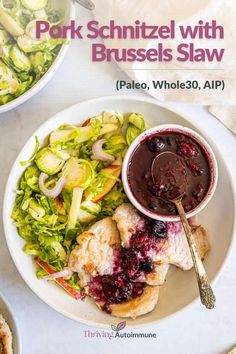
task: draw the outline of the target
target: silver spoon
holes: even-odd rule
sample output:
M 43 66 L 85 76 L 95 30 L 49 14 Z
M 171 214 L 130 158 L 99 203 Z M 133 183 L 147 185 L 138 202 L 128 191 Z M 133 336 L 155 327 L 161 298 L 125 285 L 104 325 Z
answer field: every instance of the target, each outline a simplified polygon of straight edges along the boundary
M 91 10 L 91 11 L 95 9 L 95 6 L 91 0 L 75 0 L 78 4 L 89 10 Z
M 190 250 L 197 278 L 200 296 L 202 304 L 206 306 L 207 309 L 214 309 L 216 299 L 207 277 L 207 275 L 201 259 L 198 253 L 190 225 L 189 224 L 183 207 L 182 200 L 184 193 L 183 193 L 177 197 L 173 199 L 168 199 L 168 201 L 174 203 L 176 207 L 178 212 L 186 235 Z M 177 155 L 171 152 L 165 152 L 156 156 L 153 161 L 151 169 L 151 173 L 153 178 L 155 178 L 155 170 L 163 157 L 167 163 L 178 159 Z

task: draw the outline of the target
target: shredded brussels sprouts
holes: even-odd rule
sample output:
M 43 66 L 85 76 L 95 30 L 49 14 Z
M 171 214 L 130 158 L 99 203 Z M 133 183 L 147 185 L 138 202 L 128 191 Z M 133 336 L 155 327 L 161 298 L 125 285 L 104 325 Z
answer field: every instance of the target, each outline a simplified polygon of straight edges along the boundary
M 13 100 L 23 94 L 39 81 L 51 66 L 63 43 L 63 39 L 51 39 L 47 34 L 39 40 L 35 38 L 35 34 L 36 20 L 41 19 L 47 20 L 52 25 L 58 24 L 63 22 L 63 15 L 61 11 L 52 7 L 49 0 L 0 0 L 0 105 L 3 105 Z M 2 77 L 2 71 L 7 73 Z
M 128 123 L 128 128 L 126 133 L 126 137 L 127 143 L 129 146 L 133 141 L 139 135 L 148 128 L 143 115 L 138 113 L 133 113 L 129 116 Z
M 61 126 L 50 134 L 48 144 L 41 146 L 37 138 L 31 155 L 27 161 L 21 163 L 22 167 L 28 164 L 19 182 L 16 192 L 15 204 L 12 213 L 12 218 L 20 236 L 27 242 L 24 249 L 26 253 L 43 261 L 56 272 L 66 267 L 69 255 L 76 242 L 76 237 L 98 220 L 108 216 L 112 216 L 117 207 L 127 200 L 120 177 L 122 165 L 122 161 L 131 140 L 145 129 L 146 124 L 143 116 L 137 113 L 132 113 L 127 120 L 128 124 L 124 124 L 124 115 L 114 112 L 105 112 L 90 119 L 81 127 L 70 125 Z M 103 150 L 115 157 L 115 161 L 111 163 L 100 160 L 93 155 L 93 144 L 100 139 L 106 139 Z M 40 183 L 40 176 L 46 173 L 45 187 L 49 190 L 55 188 L 59 180 L 64 180 L 63 187 L 59 191 L 57 197 L 51 199 L 46 196 Z M 79 286 L 78 275 L 74 274 L 66 280 L 76 290 Z M 46 274 L 41 270 L 36 273 L 39 278 Z M 135 136 L 129 134 L 135 130 Z

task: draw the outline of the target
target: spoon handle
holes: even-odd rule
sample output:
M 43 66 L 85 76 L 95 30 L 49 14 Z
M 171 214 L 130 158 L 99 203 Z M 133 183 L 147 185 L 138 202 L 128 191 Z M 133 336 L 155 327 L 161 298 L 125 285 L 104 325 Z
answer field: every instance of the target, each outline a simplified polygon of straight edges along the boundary
M 175 200 L 175 204 L 181 219 L 187 239 L 191 253 L 197 277 L 198 285 L 202 304 L 206 306 L 209 309 L 213 309 L 215 304 L 216 299 L 207 277 L 207 275 L 201 259 L 199 256 L 194 239 L 192 233 L 191 228 L 188 222 L 182 203 L 181 199 Z

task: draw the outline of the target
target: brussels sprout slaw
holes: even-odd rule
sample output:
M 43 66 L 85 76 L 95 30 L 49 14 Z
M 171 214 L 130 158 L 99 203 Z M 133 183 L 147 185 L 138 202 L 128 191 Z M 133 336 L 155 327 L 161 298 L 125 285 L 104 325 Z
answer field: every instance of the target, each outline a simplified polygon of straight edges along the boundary
M 61 126 L 50 134 L 45 145 L 41 146 L 36 138 L 35 148 L 27 161 L 21 162 L 22 166 L 28 165 L 20 179 L 16 194 L 15 204 L 12 213 L 12 218 L 20 236 L 26 241 L 24 251 L 35 258 L 37 264 L 41 267 L 37 272 L 37 276 L 41 278 L 54 272 L 64 272 L 71 250 L 76 243 L 76 237 L 94 223 L 107 216 L 112 216 L 116 208 L 127 200 L 120 177 L 123 158 L 130 143 L 147 128 L 144 118 L 141 114 L 135 113 L 124 115 L 120 113 L 106 111 L 88 120 L 81 127 L 67 124 Z M 79 290 L 79 281 L 77 273 L 69 274 L 65 279 L 56 282 L 60 285 L 74 297 L 74 292 L 68 288 L 68 283 L 73 290 Z
M 0 105 L 3 105 L 11 101 L 20 96 L 32 87 L 48 71 L 59 51 L 63 43 L 63 39 L 52 39 L 46 34 L 42 39 L 36 39 L 36 35 L 35 31 L 37 19 L 42 19 L 52 24 L 58 24 L 63 22 L 63 15 L 60 11 L 53 8 L 49 0 L 0 0 Z

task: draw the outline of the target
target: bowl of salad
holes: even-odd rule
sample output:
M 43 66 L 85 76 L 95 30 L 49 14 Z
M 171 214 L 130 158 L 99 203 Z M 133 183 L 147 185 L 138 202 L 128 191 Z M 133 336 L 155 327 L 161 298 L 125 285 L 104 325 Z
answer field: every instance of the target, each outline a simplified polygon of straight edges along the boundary
M 139 273 L 129 268 L 145 266 L 143 277 L 153 270 L 153 263 L 147 262 L 145 249 L 139 255 L 140 245 L 149 246 L 149 241 L 156 242 L 154 238 L 149 239 L 149 232 L 142 231 L 144 226 L 149 230 L 154 226 L 157 239 L 165 241 L 167 226 L 170 232 L 180 232 L 180 228 L 175 225 L 152 224 L 148 224 L 133 209 L 128 200 L 121 177 L 123 162 L 130 144 L 150 127 L 165 124 L 179 124 L 199 132 L 209 141 L 214 151 L 218 162 L 220 182 L 210 203 L 197 216 L 194 225 L 203 225 L 207 232 L 210 249 L 204 261 L 210 281 L 214 280 L 222 269 L 233 243 L 235 228 L 235 202 L 233 181 L 220 152 L 208 136 L 179 112 L 173 111 L 152 99 L 118 96 L 96 99 L 77 104 L 57 114 L 42 125 L 28 140 L 16 160 L 9 175 L 5 191 L 3 210 L 3 217 L 6 239 L 12 257 L 21 275 L 32 290 L 45 302 L 57 311 L 74 320 L 95 326 L 110 328 L 111 323 L 120 323 L 124 313 L 115 318 L 111 316 L 110 309 L 117 314 L 117 307 L 101 306 L 99 290 L 101 278 L 97 278 L 93 271 L 108 272 L 102 280 L 108 290 L 110 300 L 118 301 L 145 294 L 140 283 Z M 152 298 L 155 303 L 160 289 L 160 297 L 154 309 L 150 311 L 150 297 L 141 303 L 147 307 L 135 318 L 127 318 L 127 326 L 142 326 L 165 319 L 181 310 L 198 298 L 195 275 L 193 270 L 184 271 L 173 267 L 169 271 L 164 285 L 153 285 L 145 290 L 150 291 L 156 290 Z M 124 249 L 120 248 L 120 236 L 127 235 L 127 231 L 137 238 L 131 253 L 124 237 L 123 239 Z M 123 293 L 120 288 L 124 283 L 126 289 L 136 289 L 134 293 Z M 92 284 L 93 297 L 83 291 Z M 120 278 L 113 274 L 113 260 L 119 260 L 114 264 Z M 134 283 L 126 285 L 127 276 L 134 278 Z M 121 263 L 119 251 L 125 252 Z
M 48 21 L 50 25 L 54 25 L 66 23 L 75 18 L 75 9 L 73 1 L 53 0 L 2 0 L 0 3 L 0 113 L 10 110 L 23 103 L 42 89 L 49 81 L 53 76 L 60 65 L 67 51 L 69 46 L 67 42 L 60 39 L 52 39 L 46 35 L 40 39 L 36 39 L 35 27 L 37 20 L 43 20 Z

